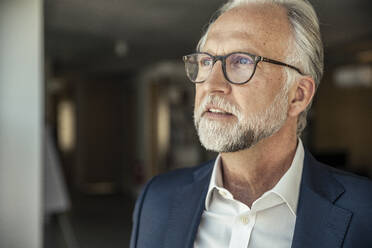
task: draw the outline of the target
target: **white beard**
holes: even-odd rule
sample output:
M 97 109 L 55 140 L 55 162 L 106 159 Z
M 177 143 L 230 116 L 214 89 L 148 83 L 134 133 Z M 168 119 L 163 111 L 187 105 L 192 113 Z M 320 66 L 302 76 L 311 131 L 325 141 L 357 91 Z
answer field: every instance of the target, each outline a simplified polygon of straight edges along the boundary
M 208 150 L 219 152 L 234 152 L 252 147 L 261 140 L 270 136 L 277 132 L 284 124 L 287 118 L 288 104 L 288 90 L 284 86 L 266 110 L 247 116 L 242 115 L 236 106 L 228 102 L 223 98 L 217 95 L 210 95 L 204 99 L 198 108 L 195 107 L 194 114 L 194 122 L 201 144 Z M 234 115 L 239 119 L 233 123 L 228 123 L 216 120 L 212 120 L 202 116 L 205 111 L 208 104 L 218 107 Z

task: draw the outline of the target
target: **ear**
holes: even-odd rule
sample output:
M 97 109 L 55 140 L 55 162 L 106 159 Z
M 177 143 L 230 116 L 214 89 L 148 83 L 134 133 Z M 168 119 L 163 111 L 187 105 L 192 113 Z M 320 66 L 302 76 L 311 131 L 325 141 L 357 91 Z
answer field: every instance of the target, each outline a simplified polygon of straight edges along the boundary
M 303 112 L 310 103 L 315 93 L 315 84 L 314 80 L 310 77 L 306 76 L 302 77 L 300 77 L 297 82 L 295 82 L 291 90 L 291 93 L 289 94 L 290 98 L 288 113 L 288 115 L 294 117 L 298 116 L 301 112 Z

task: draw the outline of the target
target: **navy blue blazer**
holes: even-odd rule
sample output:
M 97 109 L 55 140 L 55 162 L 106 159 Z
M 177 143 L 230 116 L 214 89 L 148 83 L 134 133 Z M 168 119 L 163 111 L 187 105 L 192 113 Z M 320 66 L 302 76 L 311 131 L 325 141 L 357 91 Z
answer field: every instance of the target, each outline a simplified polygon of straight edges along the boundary
M 294 235 L 291 248 L 336 248 L 340 247 L 349 248 L 372 248 L 372 181 L 329 167 L 315 160 L 309 152 L 305 151 L 304 167 L 301 181 L 300 192 Z M 205 205 L 205 199 L 208 188 L 214 160 L 197 167 L 178 170 L 158 176 L 148 182 L 136 203 L 133 218 L 133 225 L 130 248 L 192 248 Z

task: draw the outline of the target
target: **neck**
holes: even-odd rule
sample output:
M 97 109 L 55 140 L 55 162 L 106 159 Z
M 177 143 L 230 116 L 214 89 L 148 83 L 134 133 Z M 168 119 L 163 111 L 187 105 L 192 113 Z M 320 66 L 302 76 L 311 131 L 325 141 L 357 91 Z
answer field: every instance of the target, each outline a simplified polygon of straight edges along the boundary
M 267 191 L 273 188 L 289 168 L 294 157 L 297 145 L 297 138 L 295 134 L 290 135 L 282 129 L 273 135 L 267 138 L 262 140 L 253 147 L 233 153 L 221 153 L 223 180 L 224 187 L 232 193 L 236 199 L 251 207 L 254 201 Z

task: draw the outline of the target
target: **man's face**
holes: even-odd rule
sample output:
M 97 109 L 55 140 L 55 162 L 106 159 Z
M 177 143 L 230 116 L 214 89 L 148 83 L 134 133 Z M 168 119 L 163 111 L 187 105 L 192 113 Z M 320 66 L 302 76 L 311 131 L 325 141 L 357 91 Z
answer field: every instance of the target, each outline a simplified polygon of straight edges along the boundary
M 255 75 L 246 85 L 232 85 L 224 78 L 220 60 L 214 66 L 208 79 L 203 83 L 196 85 L 196 90 L 194 118 L 199 137 L 203 146 L 210 150 L 221 152 L 233 152 L 248 148 L 279 130 L 284 124 L 286 120 L 288 107 L 288 100 L 287 96 L 288 90 L 285 86 L 285 74 L 282 67 L 266 63 L 259 63 Z M 291 35 L 288 20 L 284 10 L 273 5 L 251 4 L 246 7 L 230 10 L 219 17 L 211 27 L 205 44 L 201 50 L 214 55 L 223 55 L 233 52 L 246 52 L 285 62 L 287 49 Z

